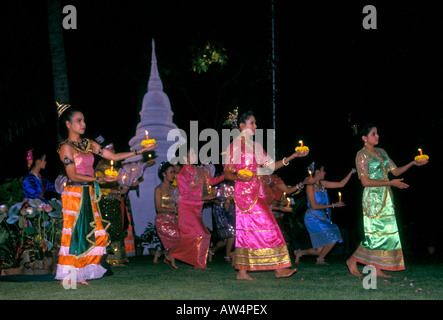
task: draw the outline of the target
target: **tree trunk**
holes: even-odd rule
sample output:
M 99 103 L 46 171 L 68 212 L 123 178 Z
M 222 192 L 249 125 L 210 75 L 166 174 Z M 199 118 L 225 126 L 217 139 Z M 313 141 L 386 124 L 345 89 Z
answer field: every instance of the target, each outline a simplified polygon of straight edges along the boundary
M 69 87 L 67 70 L 62 26 L 62 9 L 60 0 L 47 0 L 48 8 L 48 31 L 53 74 L 54 90 L 54 110 L 56 110 L 56 101 L 60 103 L 69 103 Z M 58 133 L 59 141 L 63 140 Z M 59 132 L 58 124 L 57 120 L 57 131 Z

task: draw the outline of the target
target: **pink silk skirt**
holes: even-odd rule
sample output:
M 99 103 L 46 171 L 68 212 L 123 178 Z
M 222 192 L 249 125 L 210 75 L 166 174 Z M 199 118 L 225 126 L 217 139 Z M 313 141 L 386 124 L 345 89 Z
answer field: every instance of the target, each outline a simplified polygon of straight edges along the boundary
M 170 252 L 170 256 L 189 264 L 193 265 L 198 268 L 202 268 L 206 266 L 207 257 L 209 248 L 211 235 L 202 220 L 202 208 L 203 204 L 184 200 L 181 200 L 178 205 L 178 218 L 179 240 L 171 250 Z
M 258 199 L 253 207 L 248 210 L 243 211 L 236 205 L 236 252 L 235 265 L 236 269 L 251 270 L 271 270 L 291 267 L 291 262 L 287 246 L 280 229 L 264 196 L 262 187 L 260 187 Z
M 167 252 L 178 242 L 179 238 L 179 234 L 177 214 L 159 213 L 156 215 L 155 222 L 156 230 L 164 248 Z

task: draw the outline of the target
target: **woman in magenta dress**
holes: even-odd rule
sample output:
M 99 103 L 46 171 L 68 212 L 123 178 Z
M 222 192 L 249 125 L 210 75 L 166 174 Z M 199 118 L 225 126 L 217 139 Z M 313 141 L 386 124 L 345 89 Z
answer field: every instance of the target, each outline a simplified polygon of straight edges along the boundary
M 194 165 L 197 161 L 197 157 L 193 149 L 187 149 L 187 155 L 186 164 L 184 164 L 177 177 L 177 182 L 180 194 L 180 199 L 177 209 L 178 213 L 180 238 L 178 242 L 172 249 L 167 257 L 173 267 L 178 268 L 175 264 L 175 258 L 192 265 L 198 269 L 207 269 L 206 264 L 211 235 L 202 220 L 202 213 L 203 201 L 208 200 L 215 199 L 217 195 L 216 189 L 213 187 L 213 192 L 206 195 L 204 188 L 209 185 L 215 185 L 224 180 L 224 176 L 212 177 L 205 170 Z M 185 148 L 188 146 L 183 144 L 181 148 Z
M 265 192 L 258 176 L 265 173 L 264 170 L 269 170 L 268 174 L 280 168 L 296 157 L 307 155 L 307 151 L 298 152 L 282 160 L 275 162 L 268 156 L 259 143 L 255 143 L 251 138 L 255 133 L 256 126 L 254 114 L 247 112 L 239 118 L 239 127 L 241 134 L 230 145 L 226 153 L 226 165 L 223 173 L 227 179 L 236 181 L 234 198 L 236 206 L 236 245 L 235 266 L 238 270 L 237 279 L 253 280 L 257 279 L 250 276 L 246 271 L 275 270 L 275 277 L 290 277 L 297 269 L 291 269 L 291 263 L 288 250 L 280 229 L 266 200 Z M 253 175 L 242 174 L 242 170 L 248 170 Z

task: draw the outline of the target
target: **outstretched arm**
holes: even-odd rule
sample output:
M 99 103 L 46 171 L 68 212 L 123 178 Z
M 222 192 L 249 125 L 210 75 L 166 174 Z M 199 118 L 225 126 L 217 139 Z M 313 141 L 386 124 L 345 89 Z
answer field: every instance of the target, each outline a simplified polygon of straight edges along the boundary
M 405 172 L 413 166 L 413 165 L 420 166 L 424 165 L 428 163 L 428 160 L 422 161 L 417 161 L 415 160 L 401 167 L 398 167 L 390 171 L 395 176 L 399 176 Z
M 353 168 L 344 179 L 343 178 L 340 182 L 322 181 L 322 185 L 323 184 L 325 188 L 343 188 L 348 182 L 352 174 L 356 172 L 357 171 Z

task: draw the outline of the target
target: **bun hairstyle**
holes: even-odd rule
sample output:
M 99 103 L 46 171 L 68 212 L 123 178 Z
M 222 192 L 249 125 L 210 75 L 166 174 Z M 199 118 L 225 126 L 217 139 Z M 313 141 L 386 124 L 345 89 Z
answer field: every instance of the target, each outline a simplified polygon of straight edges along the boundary
M 59 122 L 59 128 L 61 137 L 66 138 L 68 137 L 68 130 L 66 125 L 66 121 L 67 121 L 71 122 L 72 116 L 75 112 L 82 112 L 82 111 L 74 107 L 73 107 L 69 104 L 60 104 L 56 102 L 57 106 L 57 110 Z
M 359 136 L 367 136 L 371 130 L 373 128 L 378 126 L 374 123 L 372 122 L 366 122 L 360 127 L 359 128 L 358 132 Z
M 163 172 L 164 174 L 169 168 L 174 166 L 169 162 L 162 162 L 159 167 L 158 170 L 158 175 L 161 181 L 165 181 L 164 180 Z
M 44 150 L 40 148 L 33 148 L 27 152 L 27 160 L 28 170 L 30 170 L 34 168 L 37 160 L 41 160 L 46 153 L 45 150 Z
M 254 115 L 252 110 L 249 110 L 243 113 L 242 114 L 238 120 L 238 124 L 242 123 L 246 123 L 246 122 L 251 116 L 255 116 Z

